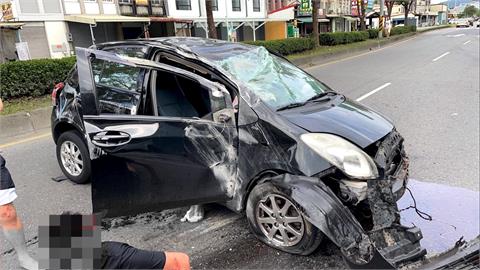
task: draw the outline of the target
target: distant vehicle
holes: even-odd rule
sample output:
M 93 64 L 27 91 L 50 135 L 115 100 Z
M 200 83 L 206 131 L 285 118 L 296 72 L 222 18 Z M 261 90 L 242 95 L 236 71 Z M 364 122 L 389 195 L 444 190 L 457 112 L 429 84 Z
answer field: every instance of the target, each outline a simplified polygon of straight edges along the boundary
M 462 27 L 469 27 L 470 25 L 470 23 L 468 19 L 460 19 L 456 21 L 456 26 L 457 28 Z

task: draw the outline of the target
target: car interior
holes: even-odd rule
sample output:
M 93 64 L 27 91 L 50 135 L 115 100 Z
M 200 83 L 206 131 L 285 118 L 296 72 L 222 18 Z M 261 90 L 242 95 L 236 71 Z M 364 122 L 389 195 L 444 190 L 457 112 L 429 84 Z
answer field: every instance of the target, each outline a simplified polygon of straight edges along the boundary
M 166 72 L 155 70 L 152 73 L 151 93 L 156 101 L 156 107 L 158 116 L 180 117 L 196 117 L 201 118 L 208 117 L 211 112 L 211 105 L 210 101 L 209 90 L 198 83 L 187 78 L 186 78 Z

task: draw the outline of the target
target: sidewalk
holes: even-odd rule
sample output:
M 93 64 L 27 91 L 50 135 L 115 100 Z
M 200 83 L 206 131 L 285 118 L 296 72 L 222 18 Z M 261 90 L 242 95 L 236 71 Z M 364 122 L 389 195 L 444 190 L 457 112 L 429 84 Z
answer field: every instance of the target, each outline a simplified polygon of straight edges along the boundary
M 36 109 L 30 112 L 22 112 L 4 116 L 0 116 L 0 139 L 4 139 L 10 137 L 37 132 L 50 128 L 50 119 L 52 108 L 51 106 L 47 107 Z

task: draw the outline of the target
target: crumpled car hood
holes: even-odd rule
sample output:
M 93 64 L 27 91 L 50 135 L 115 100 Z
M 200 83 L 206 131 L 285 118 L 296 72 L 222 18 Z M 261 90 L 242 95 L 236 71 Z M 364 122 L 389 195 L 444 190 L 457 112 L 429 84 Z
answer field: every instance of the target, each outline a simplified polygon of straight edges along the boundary
M 310 132 L 329 133 L 337 135 L 345 138 L 362 148 L 364 148 L 380 139 L 390 132 L 394 127 L 392 123 L 385 118 L 374 111 L 356 102 L 347 99 L 338 105 L 330 106 L 323 106 L 321 107 L 313 105 L 300 110 L 289 110 L 281 114 L 291 122 Z

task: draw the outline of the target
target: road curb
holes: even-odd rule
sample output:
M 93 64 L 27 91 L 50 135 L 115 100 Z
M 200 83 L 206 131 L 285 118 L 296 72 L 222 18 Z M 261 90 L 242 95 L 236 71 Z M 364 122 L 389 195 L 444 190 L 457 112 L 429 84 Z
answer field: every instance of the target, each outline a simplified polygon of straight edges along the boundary
M 34 110 L 30 112 L 22 112 L 10 115 L 0 116 L 0 138 L 5 138 L 23 134 L 33 132 L 50 127 L 50 117 L 52 108 L 50 107 L 41 108 Z
M 418 29 L 417 32 L 408 33 L 377 40 L 377 43 L 373 44 L 369 43 L 355 48 L 345 48 L 345 50 L 336 51 L 315 56 L 310 55 L 306 55 L 302 57 L 289 60 L 294 64 L 302 68 L 311 67 L 324 64 L 328 62 L 351 56 L 353 56 L 363 52 L 374 51 L 382 48 L 393 43 L 404 40 L 411 37 L 425 33 L 430 31 L 448 28 L 451 26 L 445 25 L 424 29 Z

